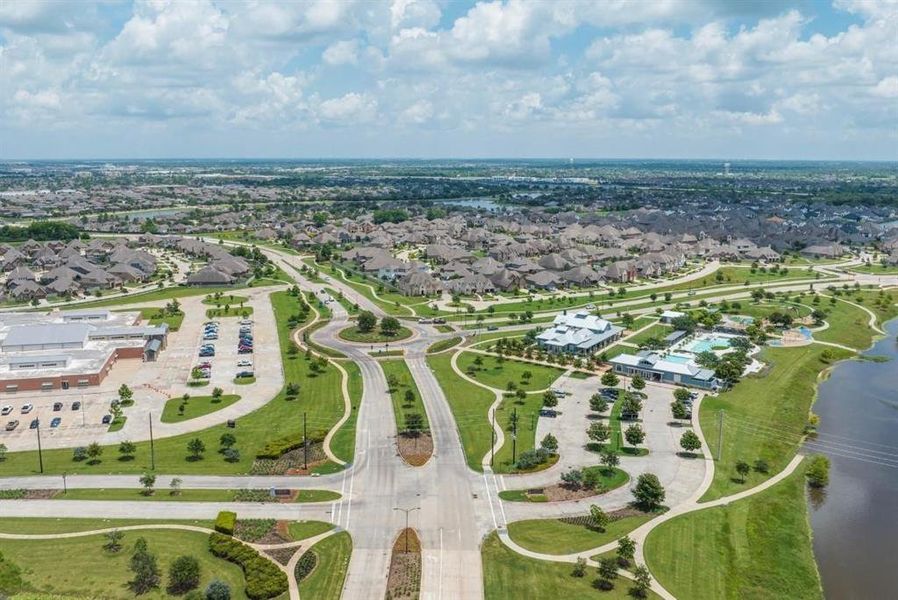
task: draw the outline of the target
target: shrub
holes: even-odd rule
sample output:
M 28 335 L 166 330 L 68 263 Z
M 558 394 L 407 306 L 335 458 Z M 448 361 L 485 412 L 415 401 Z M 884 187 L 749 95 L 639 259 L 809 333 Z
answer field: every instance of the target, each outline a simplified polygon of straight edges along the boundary
M 516 469 L 525 470 L 533 468 L 547 461 L 549 457 L 549 452 L 543 448 L 533 449 L 523 452 L 519 455 L 515 464 Z
M 214 528 L 217 531 L 223 534 L 229 535 L 233 535 L 236 524 L 237 516 L 235 512 L 229 511 L 220 511 L 215 521 Z
M 303 446 L 303 439 L 299 436 L 286 436 L 266 443 L 256 454 L 256 458 L 261 459 L 276 460 L 291 450 L 295 450 Z M 327 432 L 316 431 L 309 434 L 308 439 L 310 443 L 322 442 Z
M 249 546 L 232 538 L 216 533 L 211 533 L 209 539 L 209 548 L 213 555 L 239 565 L 243 570 L 246 582 L 245 594 L 252 600 L 264 600 L 278 596 L 288 591 L 288 576 L 269 560 L 263 557 L 255 550 Z
M 176 595 L 195 589 L 199 585 L 200 577 L 200 566 L 198 560 L 192 556 L 182 555 L 175 559 L 171 564 L 169 568 L 169 582 L 168 589 L 169 593 Z
M 78 462 L 83 461 L 87 459 L 87 451 L 86 447 L 80 446 L 73 449 L 73 461 Z
M 313 550 L 309 550 L 300 557 L 296 564 L 294 573 L 297 581 L 302 581 L 313 571 L 317 564 L 318 560 L 317 554 Z
M 207 587 L 205 591 L 205 600 L 230 600 L 231 595 L 230 593 L 230 589 L 227 584 L 220 580 L 214 579 Z

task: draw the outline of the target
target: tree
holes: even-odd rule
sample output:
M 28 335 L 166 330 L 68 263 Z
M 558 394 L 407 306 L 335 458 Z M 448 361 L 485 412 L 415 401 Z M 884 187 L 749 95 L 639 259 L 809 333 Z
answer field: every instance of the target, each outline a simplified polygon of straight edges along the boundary
M 128 405 L 133 398 L 133 392 L 126 384 L 122 384 L 119 389 L 118 392 L 119 399 L 122 404 Z
M 561 475 L 562 483 L 573 489 L 578 489 L 581 487 L 583 480 L 583 472 L 579 469 L 571 469 Z
M 103 453 L 103 448 L 96 442 L 92 442 L 94 443 L 89 444 L 86 450 L 86 453 L 89 458 L 88 464 L 98 464 L 100 461 L 100 457 Z
M 674 396 L 675 400 L 681 403 L 687 402 L 690 398 L 691 394 L 687 388 L 683 387 L 678 387 L 674 392 Z
M 181 594 L 198 587 L 200 579 L 200 566 L 198 560 L 192 556 L 183 555 L 176 558 L 171 564 L 169 568 L 169 577 L 168 592 L 174 595 Z
M 572 576 L 577 577 L 584 577 L 586 573 L 586 567 L 587 565 L 585 557 L 578 557 L 572 572 Z
M 600 380 L 601 384 L 606 387 L 617 387 L 619 384 L 619 378 L 610 370 L 605 372 L 602 376 Z
M 199 438 L 194 438 L 187 442 L 187 449 L 190 454 L 190 458 L 195 461 L 201 459 L 202 455 L 206 450 L 204 442 Z
M 205 591 L 205 600 L 230 600 L 231 596 L 229 586 L 221 580 L 215 579 L 207 587 Z
M 120 460 L 132 460 L 136 451 L 136 444 L 129 440 L 125 440 L 120 443 L 118 449 L 120 455 Z
M 220 436 L 220 446 L 223 448 L 229 448 L 235 445 L 237 440 L 235 435 L 231 433 L 227 432 Z
M 85 460 L 87 457 L 87 451 L 86 447 L 80 446 L 73 449 L 73 461 L 78 462 Z
M 411 405 L 414 403 L 416 398 L 414 393 L 411 389 L 407 389 L 404 394 L 404 400 L 406 404 Z
M 104 535 L 107 541 L 103 546 L 104 549 L 110 552 L 115 553 L 119 552 L 122 547 L 121 541 L 124 537 L 124 533 L 116 529 L 106 532 Z
M 377 323 L 377 319 L 375 315 L 369 311 L 362 311 L 358 317 L 358 330 L 364 333 L 367 333 L 373 330 Z
M 632 424 L 625 430 L 625 438 L 628 443 L 634 447 L 642 444 L 645 438 L 645 432 L 639 424 Z
M 400 329 L 401 325 L 396 317 L 387 316 L 382 319 L 381 324 L 381 331 L 384 335 L 391 336 L 396 335 Z
M 642 402 L 637 398 L 631 394 L 627 394 L 621 403 L 621 418 L 629 420 L 637 418 L 642 408 Z
M 5 461 L 8 449 L 5 444 L 0 443 L 0 462 Z
M 688 418 L 689 413 L 687 407 L 681 402 L 677 400 L 671 403 L 671 409 L 673 418 L 679 420 L 684 420 Z
M 830 461 L 826 456 L 818 454 L 811 457 L 806 472 L 807 481 L 809 486 L 815 488 L 822 488 L 829 484 L 829 475 Z
M 766 460 L 761 459 L 757 459 L 754 464 L 754 468 L 757 472 L 766 474 L 769 470 L 769 465 Z
M 145 538 L 140 537 L 135 543 L 135 548 L 130 561 L 130 569 L 134 575 L 133 579 L 129 582 L 129 586 L 134 593 L 138 595 L 145 593 L 157 587 L 160 581 L 160 573 L 155 555 L 149 552 Z
M 616 560 L 611 557 L 600 559 L 598 570 L 599 580 L 599 584 L 602 589 L 607 590 L 613 589 L 614 585 L 614 580 L 618 577 Z
M 181 494 L 182 478 L 175 477 L 170 480 L 169 488 L 170 486 L 170 495 L 176 496 Z
M 604 510 L 599 505 L 590 505 L 590 519 L 592 526 L 602 532 L 604 532 L 607 526 L 610 522 L 610 518 Z
M 646 597 L 651 586 L 652 579 L 649 569 L 643 565 L 639 565 L 633 569 L 634 586 L 630 590 L 631 595 L 638 598 L 644 598 Z
M 611 432 L 610 428 L 606 424 L 599 422 L 593 422 L 587 430 L 587 434 L 590 439 L 598 443 L 603 444 L 609 440 Z
M 631 381 L 631 385 L 634 389 L 638 391 L 644 389 L 646 384 L 644 379 L 639 375 L 637 374 L 632 377 Z
M 146 472 L 139 478 L 139 482 L 144 489 L 142 493 L 146 496 L 152 495 L 154 491 L 154 487 L 156 480 L 156 475 L 150 472 Z
M 225 448 L 222 453 L 225 460 L 230 463 L 234 463 L 239 462 L 240 458 L 240 451 L 236 448 Z
M 599 394 L 593 394 L 590 398 L 590 409 L 595 412 L 600 413 L 604 413 L 608 408 L 608 403 L 606 399 Z
M 698 436 L 692 430 L 688 430 L 681 435 L 680 445 L 686 452 L 691 453 L 700 449 L 702 445 Z
M 423 416 L 419 413 L 416 412 L 412 413 L 405 414 L 405 423 L 406 431 L 413 437 L 418 437 L 421 431 L 424 427 L 424 421 Z
M 666 497 L 666 493 L 657 476 L 651 473 L 644 473 L 638 477 L 637 483 L 633 490 L 633 494 L 638 504 L 642 506 L 644 510 L 651 511 L 659 507 Z
M 738 473 L 739 473 L 742 483 L 745 483 L 746 477 L 749 473 L 751 469 L 750 465 L 746 462 L 741 460 L 736 463 L 735 468 Z
M 623 567 L 628 567 L 635 555 L 636 543 L 633 539 L 626 535 L 618 540 L 618 546 L 616 552 L 618 563 Z
M 212 398 L 217 401 L 220 400 L 223 395 L 223 389 L 219 387 L 215 387 L 212 391 Z
M 546 390 L 543 395 L 543 406 L 548 408 L 552 408 L 558 405 L 558 400 L 556 394 L 550 390 Z
M 618 456 L 615 452 L 608 450 L 602 452 L 600 460 L 602 464 L 605 468 L 606 473 L 612 471 L 621 462 Z
M 558 447 L 558 442 L 556 437 L 549 432 L 542 440 L 539 446 L 546 451 L 553 454 L 557 451 Z

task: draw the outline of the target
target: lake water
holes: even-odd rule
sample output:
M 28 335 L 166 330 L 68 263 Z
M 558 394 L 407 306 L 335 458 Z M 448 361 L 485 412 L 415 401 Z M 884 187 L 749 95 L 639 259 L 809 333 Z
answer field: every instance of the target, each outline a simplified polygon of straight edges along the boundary
M 829 380 L 821 384 L 818 399 L 813 410 L 822 417 L 817 442 L 808 443 L 808 449 L 825 452 L 831 459 L 830 483 L 823 497 L 811 497 L 811 522 L 814 534 L 814 550 L 822 578 L 826 599 L 861 599 L 895 598 L 898 586 L 898 444 L 898 319 L 886 325 L 887 335 L 865 354 L 890 357 L 889 362 L 847 361 L 836 366 Z
M 490 197 L 480 197 L 476 198 L 441 199 L 435 202 L 470 208 L 492 211 L 498 211 L 502 207 Z

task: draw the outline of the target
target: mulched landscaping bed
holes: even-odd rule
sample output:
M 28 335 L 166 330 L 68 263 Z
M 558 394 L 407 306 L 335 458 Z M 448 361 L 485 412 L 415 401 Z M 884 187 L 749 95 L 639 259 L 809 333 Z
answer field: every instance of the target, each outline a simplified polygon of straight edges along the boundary
M 388 578 L 387 590 L 385 600 L 418 600 L 420 593 L 421 571 L 422 559 L 420 541 L 415 531 L 411 528 L 400 532 L 393 547 Z M 406 534 L 408 534 L 408 552 L 406 552 Z
M 283 527 L 279 527 L 278 522 L 273 519 L 238 519 L 234 531 L 234 537 L 247 542 L 262 544 L 279 544 L 290 541 L 289 535 L 282 537 L 281 532 L 286 530 Z
M 397 445 L 399 454 L 405 462 L 413 466 L 422 466 L 429 460 L 433 452 L 433 439 L 429 433 L 421 433 L 415 438 L 401 434 L 397 436 Z

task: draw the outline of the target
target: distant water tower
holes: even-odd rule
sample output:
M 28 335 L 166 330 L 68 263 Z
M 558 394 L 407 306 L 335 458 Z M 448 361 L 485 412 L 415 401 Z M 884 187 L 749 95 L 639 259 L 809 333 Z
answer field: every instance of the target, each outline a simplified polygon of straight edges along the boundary
M 729 176 L 731 175 L 730 169 L 730 165 L 731 166 L 729 162 L 725 162 L 723 166 L 724 166 L 724 175 L 728 177 Z

